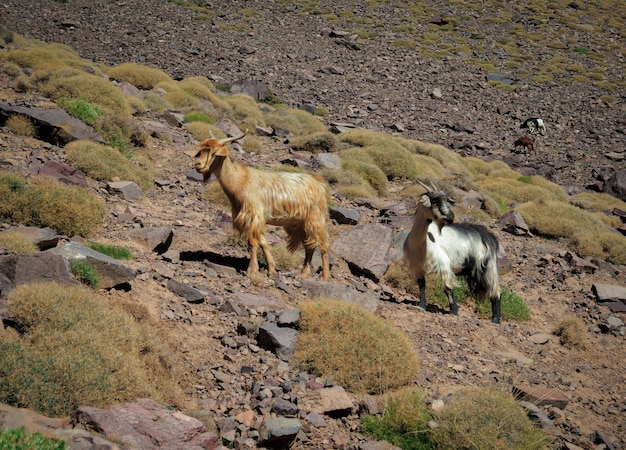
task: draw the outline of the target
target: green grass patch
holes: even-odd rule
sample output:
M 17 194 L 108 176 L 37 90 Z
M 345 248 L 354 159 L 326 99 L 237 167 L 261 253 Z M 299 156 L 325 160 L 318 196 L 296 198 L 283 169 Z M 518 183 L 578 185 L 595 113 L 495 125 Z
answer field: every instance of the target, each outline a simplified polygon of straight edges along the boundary
M 365 415 L 362 419 L 363 429 L 380 441 L 386 441 L 404 450 L 425 450 L 434 449 L 430 436 L 428 424 L 432 417 L 426 404 L 424 393 L 414 388 L 406 388 L 401 390 L 388 393 L 382 396 L 381 401 L 384 410 L 380 416 Z
M 90 103 L 84 98 L 74 98 L 60 97 L 56 102 L 59 106 L 67 111 L 71 115 L 90 125 L 93 125 L 102 113 L 102 109 L 97 105 Z
M 100 282 L 100 275 L 95 267 L 89 262 L 85 260 L 75 260 L 70 263 L 70 268 L 72 273 L 78 281 L 96 290 Z
M 407 386 L 415 381 L 419 365 L 419 361 L 409 337 L 389 322 L 358 306 L 341 301 L 318 299 L 304 302 L 301 306 L 301 325 L 295 359 L 305 369 L 332 379 L 350 392 L 379 394 L 391 390 Z
M 25 428 L 22 427 L 18 429 L 7 429 L 0 431 L 0 449 L 13 450 L 64 450 L 67 448 L 64 440 L 49 438 L 45 437 L 38 432 L 32 433 L 26 433 Z
M 209 124 L 214 124 L 215 120 L 211 117 L 204 113 L 197 112 L 193 112 L 191 113 L 185 114 L 184 117 L 183 122 L 186 123 L 197 122 L 201 122 Z
M 105 244 L 96 242 L 88 242 L 87 246 L 92 249 L 115 259 L 124 260 L 128 260 L 133 258 L 131 251 L 124 247 L 109 244 Z

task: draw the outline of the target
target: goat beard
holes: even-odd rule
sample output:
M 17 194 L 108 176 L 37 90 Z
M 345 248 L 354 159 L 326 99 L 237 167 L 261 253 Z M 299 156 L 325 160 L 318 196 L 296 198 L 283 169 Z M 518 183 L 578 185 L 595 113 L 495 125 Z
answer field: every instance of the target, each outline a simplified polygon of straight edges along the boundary
M 204 184 L 207 184 L 211 176 L 211 172 L 208 171 L 203 173 L 203 180 Z

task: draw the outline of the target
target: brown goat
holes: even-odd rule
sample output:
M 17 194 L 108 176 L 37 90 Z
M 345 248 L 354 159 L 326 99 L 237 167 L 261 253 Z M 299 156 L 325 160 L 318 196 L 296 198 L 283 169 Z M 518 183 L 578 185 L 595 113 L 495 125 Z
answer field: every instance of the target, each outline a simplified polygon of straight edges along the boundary
M 521 137 L 520 137 L 514 142 L 515 150 L 520 146 L 532 153 L 536 152 L 535 151 L 535 145 L 534 147 L 535 140 L 532 138 L 527 136 L 523 136 Z
M 248 240 L 250 252 L 248 275 L 259 272 L 257 256 L 259 245 L 264 253 L 267 263 L 268 275 L 276 274 L 275 261 L 270 251 L 266 236 L 266 225 L 283 226 L 288 236 L 288 249 L 293 252 L 302 244 L 305 250 L 305 257 L 300 276 L 305 277 L 309 275 L 312 257 L 316 248 L 320 249 L 322 264 L 322 280 L 328 280 L 330 275 L 329 262 L 329 237 L 327 227 L 328 210 L 325 186 L 311 174 L 302 173 L 262 171 L 237 163 L 229 153 L 226 144 L 244 137 L 245 133 L 240 136 L 222 139 L 207 139 L 201 142 L 200 148 L 195 157 L 195 169 L 204 176 L 205 183 L 213 173 L 232 205 L 233 227 Z

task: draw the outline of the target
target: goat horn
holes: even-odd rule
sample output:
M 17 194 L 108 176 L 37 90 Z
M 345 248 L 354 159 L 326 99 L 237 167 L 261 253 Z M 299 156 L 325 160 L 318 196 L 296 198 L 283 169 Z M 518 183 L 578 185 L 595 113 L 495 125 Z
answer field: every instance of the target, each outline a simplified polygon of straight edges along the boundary
M 432 192 L 432 189 L 423 183 L 419 180 L 416 181 L 421 185 L 421 186 L 425 188 L 427 192 Z M 431 183 L 432 185 L 432 182 Z
M 219 142 L 220 144 L 224 144 L 235 141 L 241 139 L 247 134 L 248 130 L 247 128 L 240 136 L 228 137 L 229 138 L 220 139 Z

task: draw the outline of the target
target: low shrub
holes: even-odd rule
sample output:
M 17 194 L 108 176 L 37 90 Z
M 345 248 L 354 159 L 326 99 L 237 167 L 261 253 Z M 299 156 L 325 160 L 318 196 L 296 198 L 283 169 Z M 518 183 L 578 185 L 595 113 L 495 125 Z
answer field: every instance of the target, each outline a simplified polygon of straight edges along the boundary
M 351 392 L 378 394 L 405 386 L 415 381 L 419 367 L 419 361 L 409 337 L 389 322 L 358 306 L 342 301 L 318 299 L 301 303 L 301 326 L 295 358 L 305 370 L 309 370 L 332 379 Z
M 0 234 L 0 246 L 12 253 L 17 254 L 32 254 L 37 252 L 38 250 L 37 246 L 23 234 L 15 231 L 6 231 L 1 233 Z
M 37 176 L 32 178 L 30 185 L 18 175 L 0 171 L 0 219 L 17 224 L 42 227 L 50 227 L 59 233 L 71 236 L 77 235 L 84 236 L 89 236 L 97 230 L 102 222 L 106 210 L 104 204 L 95 194 L 84 188 L 66 185 L 50 177 Z
M 107 69 L 108 76 L 117 81 L 125 81 L 130 83 L 140 89 L 151 89 L 159 83 L 173 80 L 166 73 L 159 69 L 134 63 L 123 63 Z
M 306 111 L 280 106 L 265 115 L 265 123 L 273 128 L 278 129 L 288 130 L 296 136 L 307 135 L 317 133 L 322 133 L 326 131 L 326 127 L 319 118 L 306 112 Z
M 17 135 L 27 137 L 35 137 L 37 132 L 36 128 L 29 118 L 25 116 L 19 114 L 15 114 L 6 119 L 5 125 L 11 132 Z
M 587 344 L 587 330 L 583 321 L 579 318 L 575 316 L 568 316 L 561 319 L 555 327 L 554 334 L 560 337 L 560 343 L 564 346 L 571 349 L 572 348 L 584 349 Z
M 15 407 L 30 408 L 51 417 L 67 417 L 81 404 L 100 408 L 146 396 L 167 405 L 184 406 L 184 398 L 178 385 L 180 363 L 175 358 L 167 337 L 155 323 L 138 322 L 118 304 L 110 303 L 85 286 L 40 282 L 15 287 L 7 296 L 6 302 L 15 319 L 17 333 L 4 333 L 0 335 L 0 401 Z
M 334 152 L 338 149 L 340 142 L 338 138 L 333 134 L 327 131 L 324 131 L 301 136 L 297 136 L 290 140 L 289 145 L 296 151 L 306 151 L 314 154 L 319 153 Z
M 153 182 L 152 172 L 150 168 L 138 164 L 134 164 L 134 160 L 129 159 L 122 154 L 116 149 L 109 146 L 100 144 L 85 140 L 79 140 L 68 143 L 64 148 L 68 162 L 74 167 L 84 172 L 90 177 L 97 180 L 105 181 L 109 181 L 115 177 L 125 180 L 134 182 L 144 189 L 148 189 L 152 186 Z
M 428 423 L 431 419 L 431 415 L 426 404 L 424 393 L 414 388 L 407 388 L 384 394 L 381 399 L 383 411 L 380 416 L 365 415 L 362 420 L 364 430 L 380 441 L 386 441 L 404 450 L 426 450 L 434 448 L 431 442 Z
M 493 388 L 483 387 L 469 387 L 456 392 L 437 415 L 438 426 L 433 429 L 431 433 L 433 441 L 437 448 L 448 449 L 481 449 L 485 448 L 501 450 L 545 450 L 549 442 L 543 431 L 533 424 L 522 407 L 518 404 L 511 394 Z

